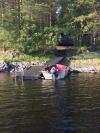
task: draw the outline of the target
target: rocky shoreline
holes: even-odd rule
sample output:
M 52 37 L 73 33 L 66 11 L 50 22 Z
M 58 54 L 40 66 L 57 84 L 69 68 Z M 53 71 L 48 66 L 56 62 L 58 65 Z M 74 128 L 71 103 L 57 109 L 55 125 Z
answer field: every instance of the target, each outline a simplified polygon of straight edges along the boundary
M 94 59 L 90 59 L 86 60 L 72 60 L 70 61 L 70 65 L 69 65 L 72 70 L 74 71 L 78 71 L 84 73 L 100 73 L 100 60 Z
M 99 62 L 97 65 L 97 61 L 90 60 L 84 61 L 80 62 L 82 61 L 72 60 L 74 61 L 70 61 L 69 67 L 70 67 L 71 72 L 75 72 L 88 73 L 96 73 L 100 74 L 100 66 Z M 43 63 L 39 62 L 16 62 L 10 63 L 5 61 L 1 61 L 3 62 L 0 62 L 0 72 L 11 72 L 9 73 L 16 72 L 21 72 L 25 70 L 28 70 L 32 67 L 36 66 L 40 66 L 42 67 L 45 62 L 44 63 L 42 62 Z
M 71 71 L 74 72 L 87 73 L 98 73 L 99 75 L 100 71 L 100 70 L 98 70 L 93 66 L 89 67 L 91 66 L 86 66 L 88 67 L 80 67 L 76 68 L 76 67 L 71 68 Z
M 33 66 L 36 65 L 34 62 L 29 63 L 31 62 L 13 62 L 11 63 L 6 61 L 2 61 L 1 63 L 0 61 L 0 72 L 21 72 L 26 69 L 28 69 Z M 38 63 L 38 65 L 39 65 L 39 64 Z

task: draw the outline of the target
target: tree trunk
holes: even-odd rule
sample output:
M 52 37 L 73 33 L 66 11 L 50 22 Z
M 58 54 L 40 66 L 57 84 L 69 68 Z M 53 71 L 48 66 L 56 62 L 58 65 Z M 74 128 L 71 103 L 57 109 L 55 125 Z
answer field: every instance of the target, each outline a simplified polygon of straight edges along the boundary
M 49 25 L 51 28 L 52 24 L 52 8 L 50 4 L 49 6 Z

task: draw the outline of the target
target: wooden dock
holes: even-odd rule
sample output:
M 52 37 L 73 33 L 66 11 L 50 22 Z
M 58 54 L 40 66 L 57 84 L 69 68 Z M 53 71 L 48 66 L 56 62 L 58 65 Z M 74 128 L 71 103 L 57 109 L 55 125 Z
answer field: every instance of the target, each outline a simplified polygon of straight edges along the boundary
M 38 79 L 40 74 L 41 74 L 41 72 L 45 67 L 45 66 L 49 64 L 49 65 L 53 66 L 51 65 L 55 65 L 59 63 L 63 60 L 64 57 L 55 57 L 55 58 L 47 62 L 42 66 L 33 66 L 28 69 L 25 69 L 21 72 L 15 72 L 15 75 L 14 76 L 16 80 L 33 80 Z
M 72 49 L 77 49 L 77 47 L 71 46 L 56 46 L 56 50 L 62 50 L 60 51 Z
M 33 80 L 38 79 L 38 78 L 41 73 L 42 67 L 40 66 L 31 66 L 30 68 L 26 69 L 22 70 L 24 71 L 19 72 L 15 72 L 12 74 L 13 78 L 15 78 L 17 80 Z
M 55 65 L 61 62 L 64 58 L 65 57 L 55 57 L 55 58 L 45 63 L 47 64 L 44 65 L 48 65 L 48 64 L 52 66 L 53 65 Z

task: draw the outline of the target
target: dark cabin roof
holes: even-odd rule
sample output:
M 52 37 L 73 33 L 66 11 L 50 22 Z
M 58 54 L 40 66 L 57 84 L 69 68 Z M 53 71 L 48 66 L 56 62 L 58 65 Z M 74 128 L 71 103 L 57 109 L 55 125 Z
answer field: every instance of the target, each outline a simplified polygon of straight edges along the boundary
M 59 41 L 58 42 L 58 46 L 73 46 L 74 44 L 71 38 L 63 34 L 61 34 L 61 37 Z

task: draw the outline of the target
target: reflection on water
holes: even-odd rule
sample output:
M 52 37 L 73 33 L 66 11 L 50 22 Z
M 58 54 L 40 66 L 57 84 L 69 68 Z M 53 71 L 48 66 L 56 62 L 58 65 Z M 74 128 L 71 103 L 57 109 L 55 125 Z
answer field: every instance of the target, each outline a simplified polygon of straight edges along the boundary
M 99 103 L 100 97 L 100 75 L 86 74 L 74 75 L 69 79 L 56 81 L 48 80 L 46 80 L 24 81 L 23 83 L 20 81 L 15 82 L 8 74 L 0 74 L 0 133 L 69 133 L 73 132 L 78 133 L 99 133 L 100 129 L 100 101 Z

